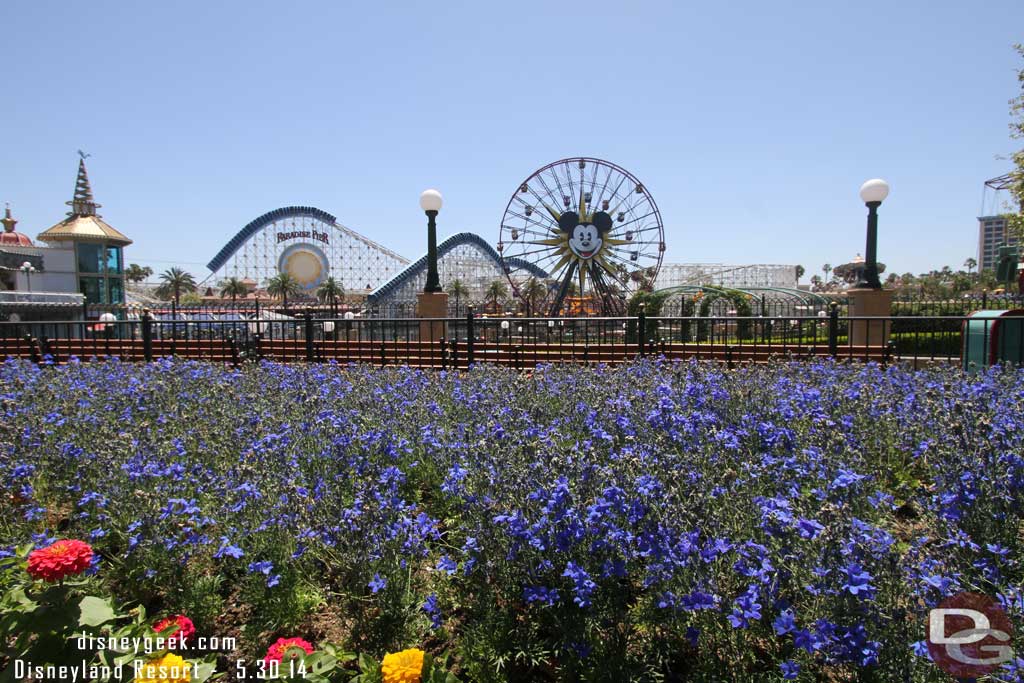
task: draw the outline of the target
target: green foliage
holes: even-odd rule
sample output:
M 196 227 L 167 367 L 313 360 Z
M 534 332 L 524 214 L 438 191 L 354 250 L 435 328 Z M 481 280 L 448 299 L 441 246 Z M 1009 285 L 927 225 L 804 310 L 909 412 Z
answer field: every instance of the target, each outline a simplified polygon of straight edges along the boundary
M 17 659 L 36 662 L 70 665 L 80 664 L 83 654 L 75 648 L 73 637 L 77 634 L 99 635 L 99 627 L 112 621 L 118 616 L 110 602 L 87 594 L 85 589 L 90 585 L 89 579 L 79 578 L 54 585 L 34 580 L 26 573 L 27 557 L 33 546 L 27 545 L 18 548 L 15 555 L 0 559 L 0 567 L 4 589 L 0 603 L 0 653 L 10 661 Z M 8 667 L 0 681 L 13 679 L 13 669 Z
M 182 293 L 193 292 L 198 288 L 194 276 L 187 272 L 175 267 L 163 272 L 160 277 L 161 283 L 155 292 L 157 296 L 165 300 L 172 299 L 179 305 Z
M 1014 167 L 1010 174 L 1011 184 L 1009 191 L 1016 205 L 1016 210 L 1006 213 L 1008 229 L 1018 236 L 1018 240 L 1024 241 L 1024 149 L 1014 150 L 1011 157 Z M 1024 140 L 1024 68 L 1019 68 L 1016 74 L 1021 93 L 1010 100 L 1011 124 L 1010 122 L 1011 139 L 1018 140 Z M 1023 59 L 1024 57 L 1024 45 L 1018 44 L 1013 47 Z
M 288 273 L 280 273 L 270 278 L 267 282 L 267 293 L 273 297 L 282 299 L 283 303 L 287 305 L 288 296 L 295 296 L 301 291 L 301 287 L 296 279 Z
M 736 312 L 736 317 L 742 318 L 752 316 L 752 309 L 750 303 L 750 295 L 737 290 L 729 289 L 725 290 L 713 290 L 705 294 L 700 300 L 699 314 L 700 318 L 706 318 L 710 315 L 711 305 L 718 299 L 725 298 L 729 300 Z M 737 339 L 744 340 L 752 338 L 752 326 L 750 320 L 737 320 L 735 327 L 735 335 Z M 697 337 L 698 341 L 706 341 L 709 336 L 711 322 L 699 320 Z
M 209 629 L 223 609 L 225 601 L 221 594 L 224 583 L 224 577 L 204 569 L 197 571 L 194 565 L 189 565 L 182 573 L 185 579 L 178 584 L 178 589 L 167 597 L 169 611 L 187 615 L 192 619 L 199 633 L 205 635 L 216 635 Z
M 509 293 L 506 281 L 498 279 L 491 282 L 488 286 L 485 292 L 485 299 L 489 300 L 495 307 L 508 299 Z
M 134 263 L 128 266 L 125 270 L 124 276 L 128 281 L 137 283 L 145 280 L 153 274 L 153 270 L 149 267 L 142 267 Z
M 344 301 L 345 291 L 343 285 L 332 276 L 323 281 L 317 289 L 316 294 L 319 301 L 334 304 L 339 301 Z
M 662 315 L 664 304 L 671 294 L 671 292 L 638 290 L 630 299 L 627 305 L 627 315 L 637 317 L 642 309 L 647 319 L 645 325 L 645 329 L 647 340 L 655 340 L 659 339 L 660 321 L 656 319 Z M 638 339 L 638 332 L 637 321 L 630 320 L 627 324 L 627 342 L 636 343 Z
M 220 287 L 220 295 L 223 297 L 229 297 L 234 301 L 239 297 L 245 297 L 248 292 L 248 288 L 244 282 L 239 278 L 235 277 L 231 277 L 221 282 Z
M 132 648 L 109 647 L 97 648 L 95 639 L 144 639 L 155 641 L 161 636 L 153 630 L 144 608 L 139 607 L 124 614 L 110 598 L 93 595 L 101 589 L 96 579 L 79 577 L 52 585 L 33 578 L 26 571 L 26 560 L 33 546 L 25 545 L 18 548 L 13 556 L 0 558 L 0 585 L 4 591 L 0 595 L 0 665 L 6 661 L 6 668 L 0 672 L 0 682 L 15 681 L 14 660 L 21 660 L 34 666 L 49 665 L 84 668 L 100 667 L 90 680 L 101 681 L 125 680 L 124 673 L 132 671 L 132 662 L 150 657 Z M 215 655 L 209 654 L 204 657 L 186 660 L 193 668 L 192 681 L 203 683 L 214 671 Z M 167 652 L 162 651 L 151 654 L 155 658 Z

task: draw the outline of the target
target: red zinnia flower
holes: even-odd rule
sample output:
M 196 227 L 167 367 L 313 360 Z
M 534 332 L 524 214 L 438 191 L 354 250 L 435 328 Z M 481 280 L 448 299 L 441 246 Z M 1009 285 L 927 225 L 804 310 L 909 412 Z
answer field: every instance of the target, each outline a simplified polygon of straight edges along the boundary
M 281 662 L 285 657 L 290 660 L 297 659 L 300 655 L 299 650 L 303 651 L 307 654 L 312 654 L 314 650 L 313 646 L 306 641 L 300 638 L 279 638 L 274 644 L 269 647 L 264 660 L 268 662 L 274 661 Z
M 57 541 L 48 547 L 35 550 L 29 554 L 27 571 L 34 578 L 41 579 L 51 582 L 59 581 L 67 576 L 79 574 L 90 567 L 93 554 L 93 550 L 90 545 L 82 541 L 65 539 Z
M 181 615 L 174 615 L 174 616 L 160 620 L 153 627 L 154 631 L 161 632 L 170 627 L 168 637 L 176 639 L 179 643 L 191 640 L 196 630 L 193 623 L 187 616 Z

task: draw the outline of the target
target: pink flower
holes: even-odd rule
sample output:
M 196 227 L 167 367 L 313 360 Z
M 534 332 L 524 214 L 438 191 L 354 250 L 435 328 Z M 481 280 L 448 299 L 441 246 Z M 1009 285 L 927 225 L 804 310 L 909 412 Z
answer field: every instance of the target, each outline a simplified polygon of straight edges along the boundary
M 56 582 L 70 575 L 77 575 L 89 568 L 93 557 L 93 549 L 89 544 L 78 540 L 58 540 L 50 546 L 32 551 L 29 555 L 27 571 L 33 578 L 42 579 L 49 582 Z
M 306 641 L 300 638 L 279 638 L 276 642 L 269 647 L 264 660 L 268 662 L 275 661 L 280 662 L 286 659 L 291 660 L 298 659 L 301 655 L 300 650 L 307 654 L 313 654 L 314 650 L 312 645 Z
M 179 645 L 192 639 L 196 631 L 194 624 L 187 616 L 181 615 L 175 615 L 158 621 L 153 627 L 154 631 L 161 632 L 171 627 L 166 635 L 177 640 Z

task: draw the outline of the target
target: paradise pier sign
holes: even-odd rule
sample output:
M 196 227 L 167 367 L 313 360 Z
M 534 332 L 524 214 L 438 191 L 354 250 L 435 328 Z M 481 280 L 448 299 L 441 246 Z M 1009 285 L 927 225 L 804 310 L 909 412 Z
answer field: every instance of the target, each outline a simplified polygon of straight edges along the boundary
M 276 237 L 278 243 L 292 239 L 297 239 L 302 238 L 316 240 L 325 243 L 329 243 L 329 233 L 313 230 L 310 231 L 277 232 Z

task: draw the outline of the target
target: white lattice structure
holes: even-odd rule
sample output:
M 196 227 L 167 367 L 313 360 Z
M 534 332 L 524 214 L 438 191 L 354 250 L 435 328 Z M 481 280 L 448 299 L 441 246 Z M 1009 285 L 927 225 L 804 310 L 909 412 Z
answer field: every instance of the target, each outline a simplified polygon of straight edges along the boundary
M 796 265 L 770 264 L 728 265 L 724 264 L 664 263 L 661 268 L 655 283 L 655 290 L 685 285 L 709 285 L 728 288 L 759 287 L 778 287 L 795 289 L 797 286 Z
M 480 236 L 470 233 L 460 233 L 446 239 L 438 245 L 438 273 L 442 287 L 447 290 L 453 281 L 457 279 L 468 288 L 467 301 L 477 302 L 483 300 L 488 286 L 495 281 L 506 282 L 505 263 L 515 270 L 520 270 L 541 280 L 546 279 L 546 273 L 534 265 L 515 259 L 502 259 L 494 249 Z M 426 280 L 427 261 L 425 255 L 411 264 L 369 295 L 367 303 L 381 306 L 411 304 L 416 301 L 417 294 L 423 291 Z
M 318 284 L 328 277 L 333 277 L 348 290 L 355 291 L 378 287 L 409 263 L 407 259 L 337 222 L 334 216 L 313 207 L 284 207 L 267 213 L 252 221 L 234 236 L 207 265 L 212 273 L 206 280 L 216 283 L 226 278 L 250 279 L 262 287 L 270 278 L 285 270 L 291 272 L 308 293 L 312 293 Z

